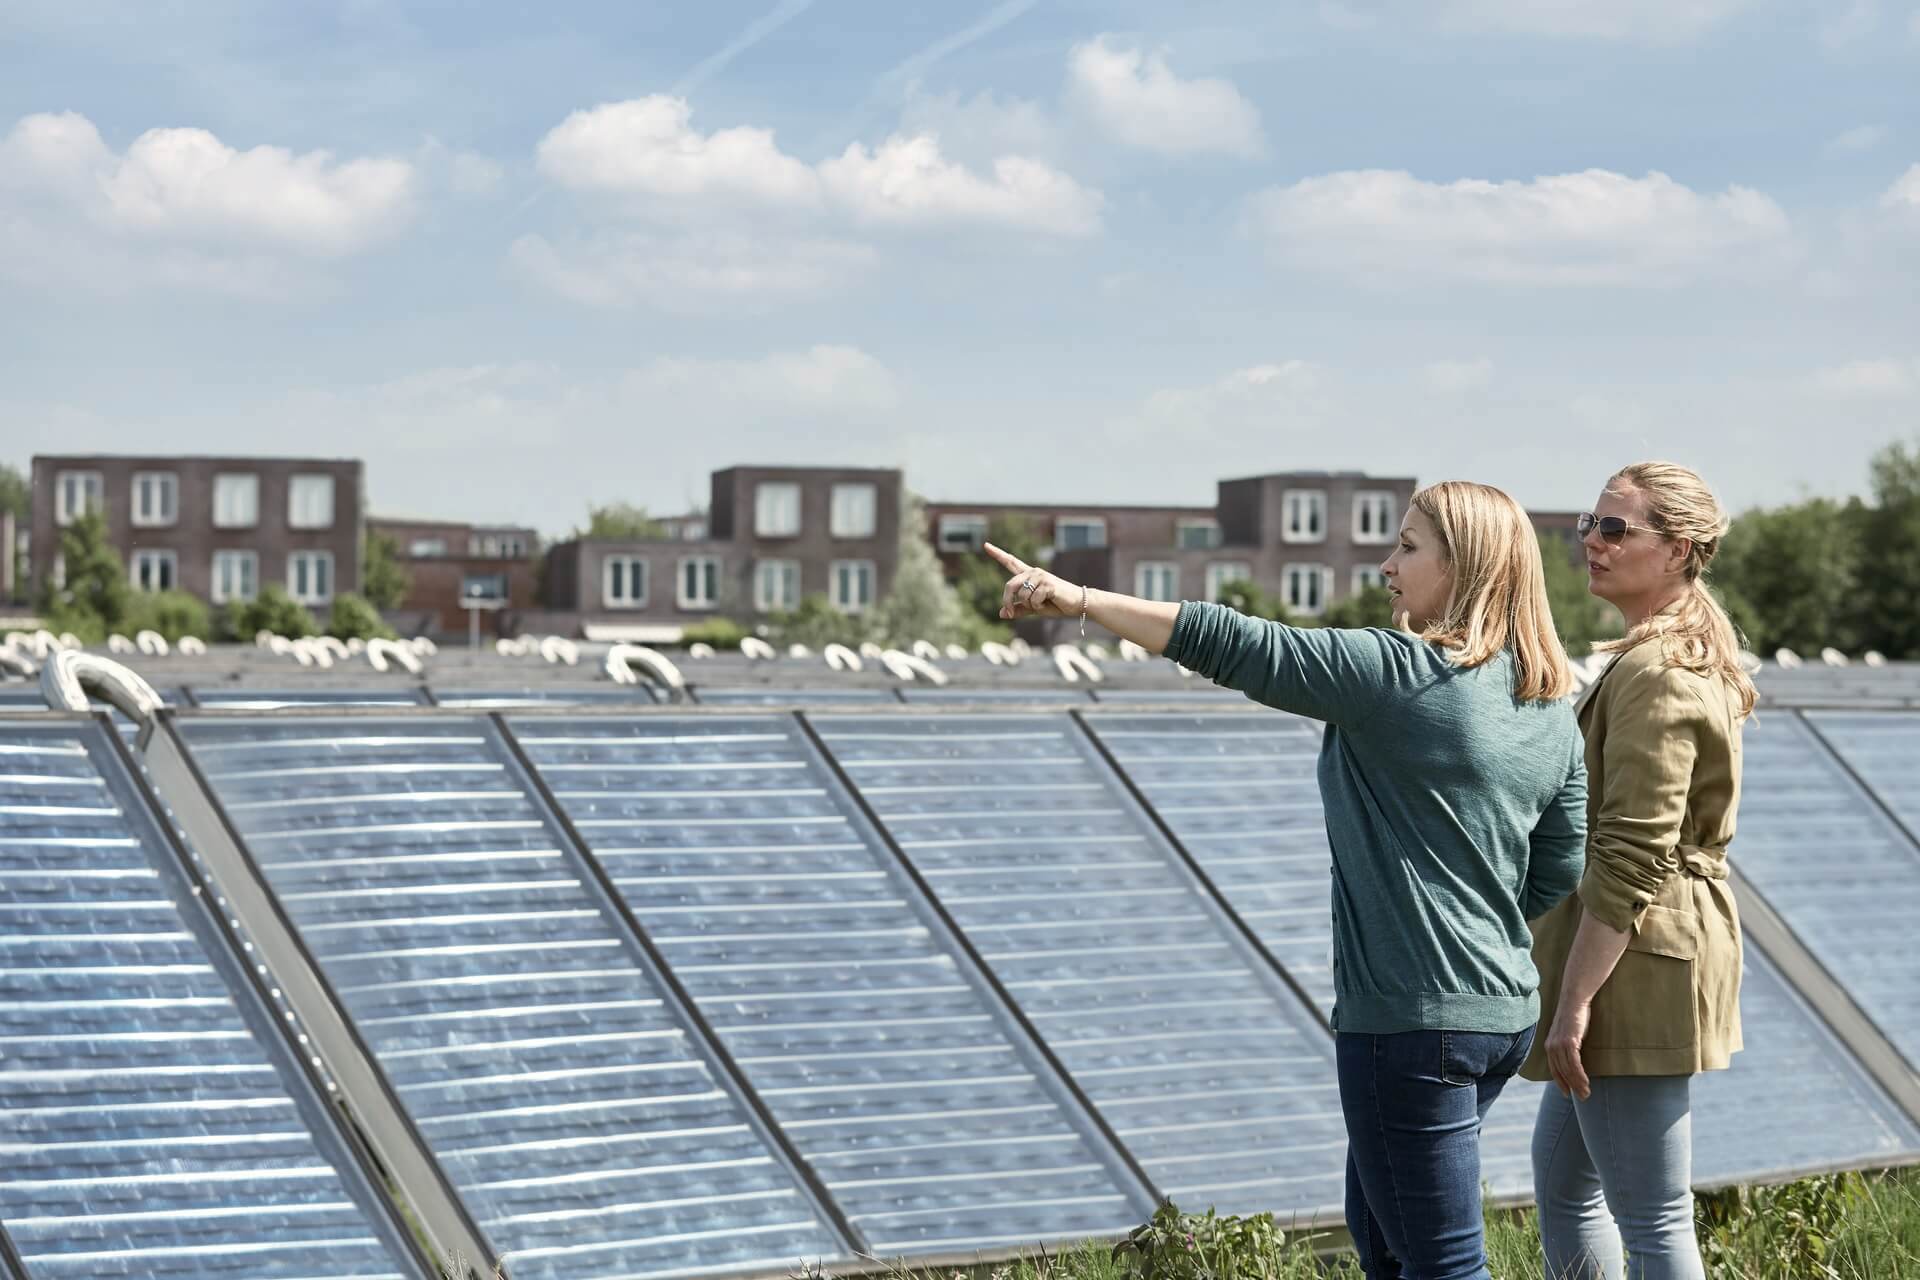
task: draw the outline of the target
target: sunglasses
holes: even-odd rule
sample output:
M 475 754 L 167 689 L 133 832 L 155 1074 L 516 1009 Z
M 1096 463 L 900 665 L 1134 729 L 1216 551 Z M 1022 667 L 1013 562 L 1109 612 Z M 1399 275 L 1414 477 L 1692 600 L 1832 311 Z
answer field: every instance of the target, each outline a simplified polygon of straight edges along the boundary
M 1646 532 L 1659 534 L 1659 530 L 1646 526 L 1635 525 L 1618 516 L 1597 517 L 1591 511 L 1578 514 L 1575 527 L 1578 536 L 1582 541 L 1597 530 L 1605 543 L 1611 546 L 1618 546 L 1629 532 Z

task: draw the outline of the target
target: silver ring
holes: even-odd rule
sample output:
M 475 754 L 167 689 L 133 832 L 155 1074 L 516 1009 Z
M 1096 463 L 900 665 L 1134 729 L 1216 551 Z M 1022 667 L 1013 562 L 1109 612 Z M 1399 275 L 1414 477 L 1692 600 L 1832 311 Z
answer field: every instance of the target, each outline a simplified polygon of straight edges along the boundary
M 1027 579 L 1022 584 L 1022 588 L 1030 593 L 1037 588 L 1037 579 Z

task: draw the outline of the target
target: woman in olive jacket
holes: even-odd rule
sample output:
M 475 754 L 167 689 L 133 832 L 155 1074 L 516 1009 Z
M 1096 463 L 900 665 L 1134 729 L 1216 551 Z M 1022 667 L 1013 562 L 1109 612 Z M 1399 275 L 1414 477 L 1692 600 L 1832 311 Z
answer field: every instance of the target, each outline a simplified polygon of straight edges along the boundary
M 1741 726 L 1753 707 L 1754 687 L 1738 663 L 1738 636 L 1702 578 L 1730 522 L 1709 489 L 1687 468 L 1656 462 L 1629 466 L 1611 478 L 1593 511 L 1579 518 L 1592 592 L 1621 609 L 1628 628 L 1612 662 L 1578 707 L 1589 780 L 1587 865 L 1577 894 L 1533 924 L 1545 1035 L 1538 1039 L 1520 1074 L 1557 1085 L 1544 1093 L 1533 1140 L 1535 1188 L 1548 1280 L 1699 1280 L 1704 1274 L 1692 1225 L 1690 1079 L 1695 1072 L 1723 1069 L 1742 1043 L 1738 1006 L 1742 939 L 1725 869 L 1741 784 Z

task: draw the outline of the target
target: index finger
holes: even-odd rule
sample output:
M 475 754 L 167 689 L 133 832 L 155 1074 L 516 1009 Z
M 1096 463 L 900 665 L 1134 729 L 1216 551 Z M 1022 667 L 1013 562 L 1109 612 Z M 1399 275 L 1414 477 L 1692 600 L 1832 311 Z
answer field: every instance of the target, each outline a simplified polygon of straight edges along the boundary
M 982 548 L 1008 572 L 1016 574 L 1028 572 L 1030 567 L 1017 557 L 991 543 L 984 543 Z

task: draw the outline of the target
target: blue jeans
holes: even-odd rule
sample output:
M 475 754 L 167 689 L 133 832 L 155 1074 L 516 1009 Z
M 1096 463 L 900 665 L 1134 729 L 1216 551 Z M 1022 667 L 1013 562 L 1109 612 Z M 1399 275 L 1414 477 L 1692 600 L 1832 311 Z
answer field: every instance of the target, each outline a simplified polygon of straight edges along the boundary
M 1417 1031 L 1379 1035 L 1340 1032 L 1336 1036 L 1337 1072 L 1348 1137 L 1346 1216 L 1363 1271 L 1370 1280 L 1489 1280 L 1483 1236 L 1479 1139 L 1482 1119 L 1529 1052 L 1535 1032 L 1531 1027 L 1516 1033 Z
M 1559 1280 L 1703 1280 L 1704 1270 L 1695 1233 L 1691 1173 L 1690 1076 L 1590 1077 L 1591 1091 L 1587 1100 L 1572 1100 L 1552 1086 L 1543 1092 L 1532 1145 L 1535 1189 L 1547 1277 Z

